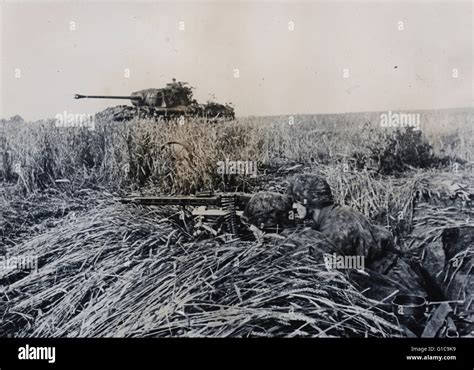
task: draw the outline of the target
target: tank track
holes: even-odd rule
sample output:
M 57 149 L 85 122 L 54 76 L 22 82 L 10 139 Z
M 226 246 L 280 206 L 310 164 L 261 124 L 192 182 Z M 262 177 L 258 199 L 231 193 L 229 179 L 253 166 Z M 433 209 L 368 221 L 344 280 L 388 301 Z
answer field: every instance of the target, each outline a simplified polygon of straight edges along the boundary
M 178 108 L 162 108 L 158 109 L 151 107 L 139 107 L 124 105 L 107 108 L 96 115 L 97 119 L 102 119 L 110 121 L 119 121 L 117 122 L 129 121 L 135 118 L 148 119 L 156 121 L 166 121 L 180 119 L 181 117 L 188 118 L 194 118 L 196 117 L 206 119 L 210 121 L 230 121 L 236 119 L 233 110 L 234 109 L 223 106 L 202 106 Z

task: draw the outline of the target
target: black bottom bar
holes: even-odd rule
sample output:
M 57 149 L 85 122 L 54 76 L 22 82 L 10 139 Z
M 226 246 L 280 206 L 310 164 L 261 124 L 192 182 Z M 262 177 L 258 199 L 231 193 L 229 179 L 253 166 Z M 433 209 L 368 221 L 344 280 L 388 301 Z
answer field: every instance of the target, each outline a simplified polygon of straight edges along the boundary
M 0 369 L 66 369 L 75 368 L 94 369 L 98 368 L 111 369 L 115 367 L 137 369 L 149 368 L 158 369 L 193 367 L 192 369 L 213 367 L 221 369 L 241 367 L 245 369 L 256 368 L 267 369 L 274 364 L 280 368 L 303 369 L 368 369 L 465 369 L 472 370 L 474 365 L 474 340 L 470 339 L 330 339 L 0 339 Z M 43 359 L 32 359 L 40 356 Z

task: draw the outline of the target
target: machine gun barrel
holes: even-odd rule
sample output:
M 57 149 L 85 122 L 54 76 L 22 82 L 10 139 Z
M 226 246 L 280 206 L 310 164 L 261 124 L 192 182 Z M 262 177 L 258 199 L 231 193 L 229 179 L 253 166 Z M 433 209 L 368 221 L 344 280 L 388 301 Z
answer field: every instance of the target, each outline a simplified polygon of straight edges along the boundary
M 192 206 L 196 207 L 203 206 L 209 206 L 220 207 L 224 205 L 225 199 L 234 198 L 236 209 L 244 209 L 252 196 L 252 194 L 232 193 L 227 194 L 222 194 L 214 196 L 163 196 L 141 197 L 131 197 L 119 199 L 123 203 L 128 203 L 152 206 L 165 206 L 169 205 L 186 206 Z

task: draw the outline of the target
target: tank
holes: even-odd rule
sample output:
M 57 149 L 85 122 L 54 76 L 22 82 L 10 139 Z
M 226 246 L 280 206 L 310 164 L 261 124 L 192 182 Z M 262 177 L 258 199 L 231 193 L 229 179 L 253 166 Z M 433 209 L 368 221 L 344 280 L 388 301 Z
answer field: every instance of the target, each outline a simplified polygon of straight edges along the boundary
M 200 104 L 193 98 L 192 89 L 187 83 L 178 82 L 174 79 L 163 88 L 150 88 L 134 92 L 129 96 L 86 95 L 76 94 L 74 99 L 115 99 L 130 100 L 132 105 L 122 105 L 108 108 L 98 114 L 99 116 L 111 119 L 117 121 L 125 121 L 130 120 L 136 117 L 158 120 L 164 119 L 165 120 L 175 119 L 183 117 L 200 117 L 215 121 L 229 121 L 235 119 L 235 115 L 233 107 L 228 104 L 223 105 L 215 102 L 209 102 L 205 104 Z

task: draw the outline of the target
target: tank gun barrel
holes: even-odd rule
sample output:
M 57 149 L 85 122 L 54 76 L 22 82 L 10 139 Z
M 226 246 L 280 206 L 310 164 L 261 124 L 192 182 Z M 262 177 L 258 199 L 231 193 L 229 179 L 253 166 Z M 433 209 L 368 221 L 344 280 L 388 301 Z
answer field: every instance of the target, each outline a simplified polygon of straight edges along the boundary
M 132 100 L 136 100 L 138 101 L 142 99 L 140 96 L 112 96 L 92 95 L 85 95 L 75 94 L 74 98 L 77 99 L 89 98 L 94 99 L 121 99 Z

